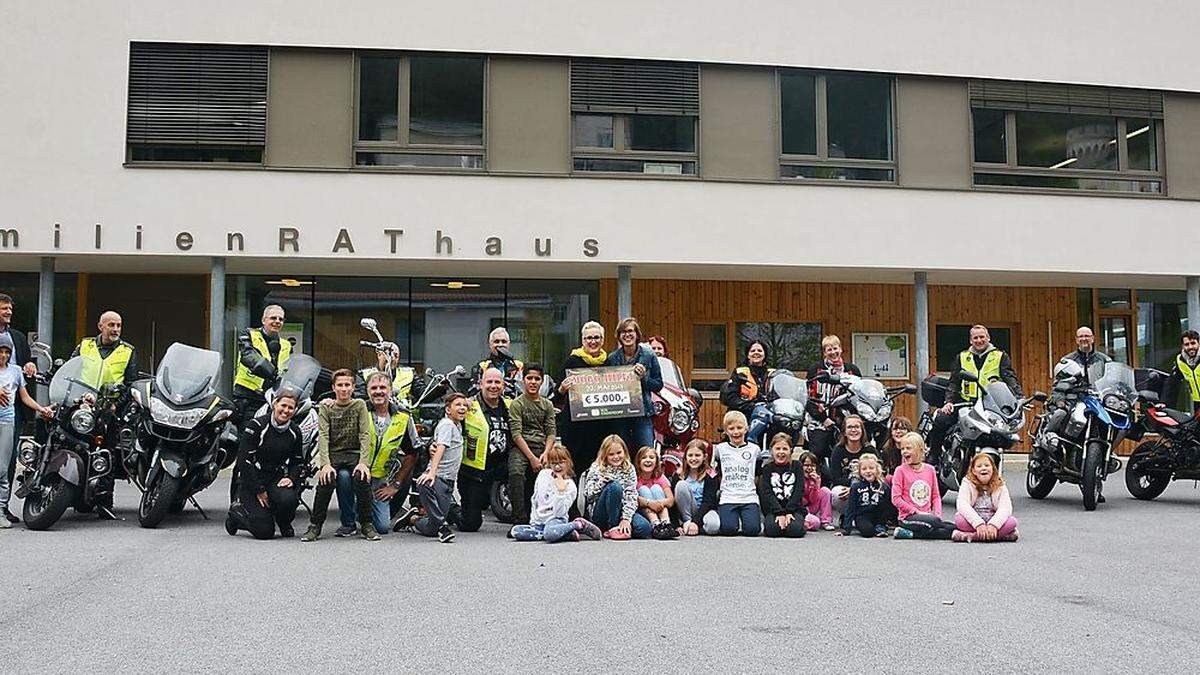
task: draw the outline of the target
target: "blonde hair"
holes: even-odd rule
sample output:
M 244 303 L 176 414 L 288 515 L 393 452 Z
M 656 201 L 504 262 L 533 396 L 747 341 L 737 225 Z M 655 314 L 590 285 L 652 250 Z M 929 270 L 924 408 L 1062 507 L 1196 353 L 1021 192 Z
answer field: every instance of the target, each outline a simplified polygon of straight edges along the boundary
M 924 460 L 927 448 L 924 440 L 919 433 L 913 432 L 908 432 L 901 440 L 901 448 L 906 441 L 912 443 L 914 452 L 922 463 Z
M 862 479 L 861 471 L 864 464 L 869 462 L 875 464 L 878 472 L 876 478 L 877 481 L 883 481 L 884 472 L 882 463 L 878 456 L 873 453 L 864 453 L 859 456 L 857 464 L 858 478 Z
M 661 460 L 657 452 L 654 448 L 647 446 L 643 446 L 637 452 L 635 460 L 635 470 L 640 478 L 641 470 L 641 463 L 643 458 L 648 455 L 655 457 L 655 466 L 651 471 L 650 478 L 655 479 L 662 477 Z
M 607 466 L 606 458 L 610 451 L 615 448 L 619 448 L 623 455 L 623 459 L 620 469 L 625 470 L 632 468 L 632 464 L 627 446 L 622 438 L 616 434 L 611 434 L 604 438 L 601 443 L 594 462 L 594 466 L 599 470 Z
M 722 420 L 722 427 L 728 427 L 733 421 L 739 421 L 744 425 L 748 424 L 745 416 L 742 412 L 735 410 L 731 410 L 726 412 Z
M 598 329 L 602 338 L 605 336 L 605 329 L 601 324 L 595 321 L 587 321 L 581 328 L 581 339 L 584 334 L 591 329 Z
M 569 453 L 561 445 L 553 444 L 545 451 L 545 466 L 550 467 L 555 463 L 564 463 L 564 468 L 563 475 L 568 478 L 574 477 L 574 470 L 573 461 Z
M 836 335 L 831 334 L 826 336 L 822 338 L 821 343 L 822 349 L 830 344 L 834 344 L 840 347 L 841 343 L 840 338 Z

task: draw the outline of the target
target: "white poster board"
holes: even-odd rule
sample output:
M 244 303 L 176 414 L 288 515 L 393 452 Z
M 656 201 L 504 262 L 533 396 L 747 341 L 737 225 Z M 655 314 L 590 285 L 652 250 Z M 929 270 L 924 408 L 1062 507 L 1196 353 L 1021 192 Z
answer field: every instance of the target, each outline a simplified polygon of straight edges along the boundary
M 304 343 L 304 333 L 305 325 L 300 321 L 295 323 L 284 323 L 280 331 L 281 339 L 285 339 L 292 343 L 292 347 L 293 353 L 303 353 Z
M 851 361 L 860 368 L 864 377 L 894 380 L 909 380 L 908 335 L 905 333 L 853 333 L 851 343 Z

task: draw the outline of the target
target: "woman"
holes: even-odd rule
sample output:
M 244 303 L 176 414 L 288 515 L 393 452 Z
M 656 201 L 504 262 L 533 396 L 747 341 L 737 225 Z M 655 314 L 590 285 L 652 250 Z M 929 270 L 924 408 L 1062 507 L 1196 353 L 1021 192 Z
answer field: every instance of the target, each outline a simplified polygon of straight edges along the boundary
M 655 335 L 648 338 L 647 343 L 656 356 L 666 358 L 670 358 L 668 346 L 666 339 L 660 335 Z
M 619 348 L 607 356 L 606 365 L 611 366 L 632 365 L 635 373 L 641 381 L 643 412 L 641 416 L 614 420 L 614 431 L 620 434 L 629 448 L 633 448 L 634 454 L 643 447 L 654 447 L 653 413 L 652 393 L 660 391 L 663 387 L 661 370 L 657 358 L 649 347 L 642 344 L 642 335 L 636 318 L 629 317 L 620 321 L 616 330 Z
M 305 463 L 302 432 L 292 419 L 298 404 L 296 393 L 285 391 L 276 395 L 270 413 L 250 420 L 243 429 L 238 458 L 240 505 L 231 508 L 225 523 L 227 534 L 234 535 L 240 530 L 246 530 L 256 539 L 264 540 L 273 538 L 277 524 L 281 538 L 294 537 L 292 524 L 299 502 L 299 487 Z
M 729 379 L 721 388 L 720 400 L 727 408 L 741 412 L 749 421 L 747 440 L 761 447 L 762 437 L 769 426 L 771 417 L 768 401 L 769 380 L 775 369 L 767 367 L 768 352 L 765 343 L 754 339 L 747 345 L 743 364 L 734 369 Z
M 610 424 L 610 420 L 580 421 L 571 421 L 569 393 L 575 383 L 573 378 L 567 375 L 568 370 L 600 367 L 604 365 L 608 356 L 603 348 L 605 335 L 603 326 L 594 321 L 588 321 L 581 329 L 581 347 L 574 349 L 564 363 L 559 379 L 558 391 L 562 405 L 563 413 L 558 425 L 564 445 L 568 448 L 575 466 L 587 466 L 594 460 L 602 439 L 607 435 Z

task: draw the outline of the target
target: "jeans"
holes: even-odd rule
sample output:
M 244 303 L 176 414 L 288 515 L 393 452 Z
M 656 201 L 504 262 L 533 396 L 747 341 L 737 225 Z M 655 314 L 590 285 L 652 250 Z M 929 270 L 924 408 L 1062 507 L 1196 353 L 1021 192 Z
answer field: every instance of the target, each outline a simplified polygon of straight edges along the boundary
M 371 495 L 371 499 L 370 518 L 378 533 L 388 533 L 390 524 L 390 500 L 386 501 L 380 500 L 374 497 L 374 492 L 378 489 L 384 487 L 387 483 L 382 479 L 372 479 L 370 483 Z
M 326 519 L 329 504 L 335 491 L 338 499 L 340 521 L 342 526 L 348 528 L 355 527 L 356 522 L 365 524 L 371 521 L 372 498 L 369 483 L 355 479 L 352 474 L 353 466 L 335 466 L 336 477 L 332 484 L 318 484 L 311 513 L 311 524 L 319 527 L 323 525 Z
M 773 415 L 767 403 L 757 403 L 753 407 L 749 422 L 747 438 L 750 442 L 757 444 L 761 449 L 763 446 L 763 437 L 773 419 Z
M 604 532 L 615 527 L 621 522 L 624 493 L 621 485 L 614 481 L 608 483 L 602 490 L 593 508 L 591 520 Z M 632 537 L 640 539 L 649 538 L 651 533 L 651 526 L 648 520 L 639 513 L 635 512 L 630 520 Z
M 681 523 L 686 523 L 691 522 L 697 518 L 699 509 L 699 504 L 697 504 L 691 489 L 684 480 L 680 480 L 676 486 L 675 494 L 676 506 L 680 514 Z
M 418 519 L 415 524 L 415 528 L 418 533 L 428 537 L 437 536 L 438 532 L 445 524 L 445 520 L 453 501 L 453 494 L 455 482 L 441 477 L 436 477 L 432 486 L 419 483 L 417 489 L 421 504 L 425 508 L 427 515 Z
M 7 469 L 15 454 L 16 435 L 16 427 L 14 423 L 0 422 L 0 509 L 7 508 L 10 496 L 11 486 L 11 479 Z
M 299 491 L 295 488 L 282 488 L 275 485 L 267 485 L 268 504 L 264 508 L 259 502 L 257 496 L 249 487 L 241 490 L 241 505 L 230 508 L 230 513 L 239 529 L 247 530 L 256 539 L 264 540 L 273 538 L 277 525 L 281 531 L 291 526 L 299 504 Z
M 551 543 L 575 539 L 572 535 L 576 533 L 577 529 L 574 523 L 558 518 L 550 518 L 546 523 L 538 525 L 514 525 L 511 531 L 513 538 L 519 541 L 544 541 Z
M 726 536 L 732 536 L 740 534 L 744 536 L 758 536 L 762 530 L 762 516 L 758 504 L 751 503 L 749 504 L 721 504 L 716 508 L 720 523 L 719 534 Z
M 621 420 L 623 424 L 620 434 L 629 449 L 631 456 L 636 456 L 638 450 L 642 447 L 655 448 L 655 436 L 653 426 L 653 418 L 648 416 L 632 418 Z

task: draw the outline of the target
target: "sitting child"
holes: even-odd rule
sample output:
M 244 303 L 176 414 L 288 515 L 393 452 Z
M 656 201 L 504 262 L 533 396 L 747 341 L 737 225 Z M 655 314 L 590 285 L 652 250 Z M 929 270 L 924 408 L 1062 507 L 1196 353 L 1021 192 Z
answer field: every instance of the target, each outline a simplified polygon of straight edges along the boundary
M 536 541 L 541 540 L 551 543 L 562 541 L 579 541 L 581 535 L 592 540 L 600 540 L 603 534 L 597 526 L 583 518 L 569 519 L 568 513 L 577 496 L 577 488 L 573 480 L 573 464 L 568 452 L 558 445 L 553 445 L 544 455 L 546 467 L 540 471 L 535 482 L 529 525 L 517 524 L 510 529 L 510 536 L 519 541 Z
M 864 453 L 860 458 L 858 464 L 858 477 L 852 481 L 847 508 L 842 520 L 842 528 L 836 535 L 848 534 L 855 529 L 864 537 L 887 537 L 887 522 L 892 511 L 889 486 L 884 479 L 882 463 L 874 454 Z
M 635 461 L 637 472 L 637 497 L 639 512 L 651 523 L 651 536 L 656 539 L 672 539 L 678 537 L 679 533 L 671 524 L 670 508 L 675 504 L 674 495 L 668 479 L 663 476 L 660 460 L 657 451 L 650 447 L 642 447 L 637 453 Z
M 820 460 L 814 453 L 806 451 L 799 454 L 804 478 L 804 490 L 803 505 L 806 511 L 805 521 L 806 529 L 811 531 L 819 528 L 828 531 L 832 531 L 836 529 L 832 523 L 832 496 L 829 488 L 822 486 L 822 480 L 820 470 Z
M 804 480 L 800 463 L 792 460 L 792 447 L 791 436 L 786 433 L 776 433 L 770 442 L 771 460 L 762 467 L 758 488 L 759 499 L 763 513 L 763 535 L 769 537 L 799 538 L 805 536 L 805 520 L 806 512 L 802 504 Z
M 703 525 L 704 515 L 701 508 L 704 501 L 705 492 L 716 486 L 717 481 L 710 469 L 711 456 L 709 443 L 701 439 L 692 439 L 685 447 L 683 465 L 677 474 L 673 488 L 676 506 L 680 515 L 679 534 L 690 536 L 699 534 Z M 720 525 L 715 510 L 709 511 L 713 529 Z
M 952 540 L 960 542 L 1018 541 L 1017 520 L 1012 515 L 1013 509 L 1008 489 L 998 471 L 993 457 L 986 453 L 979 453 L 972 458 L 969 471 L 959 490 L 955 520 L 956 529 L 952 534 Z
M 955 528 L 953 524 L 941 520 L 942 509 L 941 496 L 935 471 L 932 466 L 924 463 L 926 447 L 922 438 L 918 433 L 910 432 L 901 439 L 901 463 L 894 472 L 891 490 L 891 500 L 898 513 L 898 526 L 893 535 L 898 539 L 950 539 Z

